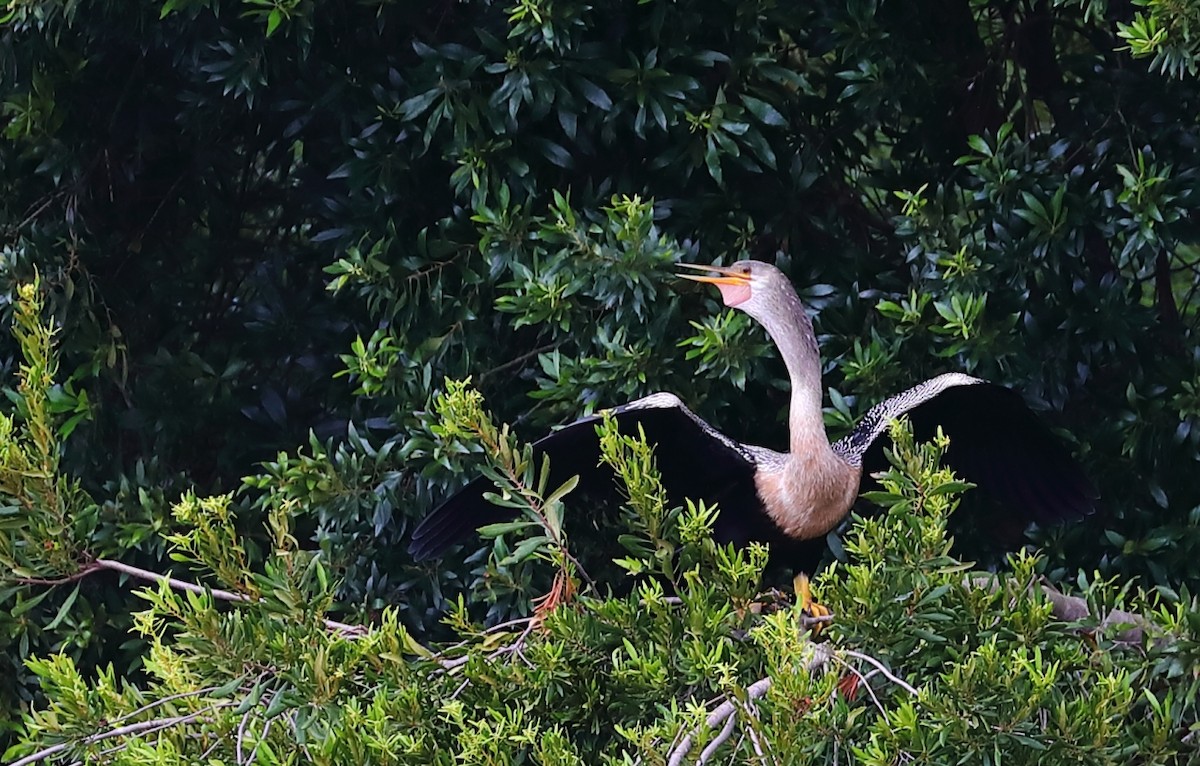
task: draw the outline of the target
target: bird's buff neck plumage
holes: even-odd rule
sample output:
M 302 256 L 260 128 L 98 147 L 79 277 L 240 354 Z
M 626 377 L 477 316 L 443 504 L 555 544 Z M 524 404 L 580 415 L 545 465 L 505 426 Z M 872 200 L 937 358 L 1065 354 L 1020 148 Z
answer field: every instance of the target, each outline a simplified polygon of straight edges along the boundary
M 791 289 L 775 295 L 772 304 L 758 318 L 778 348 L 788 371 L 792 390 L 791 406 L 789 415 L 790 451 L 793 455 L 810 453 L 815 449 L 828 448 L 828 441 L 823 421 L 821 370 L 820 357 L 812 324 L 799 297 Z

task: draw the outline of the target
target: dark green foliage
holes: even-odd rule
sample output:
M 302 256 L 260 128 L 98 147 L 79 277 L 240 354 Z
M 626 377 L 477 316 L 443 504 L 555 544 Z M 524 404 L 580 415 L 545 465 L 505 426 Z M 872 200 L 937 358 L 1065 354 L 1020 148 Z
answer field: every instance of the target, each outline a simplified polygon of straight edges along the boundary
M 8 731 L 36 693 L 26 659 L 65 650 L 86 674 L 112 661 L 118 675 L 147 680 L 149 638 L 128 632 L 138 603 L 110 570 L 52 587 L 27 580 L 71 577 L 96 558 L 199 577 L 167 553 L 197 522 L 170 512 L 186 492 L 223 497 L 244 558 L 221 566 L 262 572 L 280 547 L 268 520 L 288 517 L 297 560 L 314 556 L 344 619 L 368 620 L 387 609 L 421 641 L 448 634 L 438 617 L 461 597 L 472 619 L 496 622 L 523 613 L 556 582 L 554 566 L 505 560 L 521 543 L 498 537 L 489 561 L 469 550 L 443 565 L 415 566 L 402 552 L 413 522 L 480 466 L 480 441 L 440 434 L 429 412 L 446 378 L 472 379 L 490 406 L 526 438 L 585 412 L 656 390 L 672 390 L 736 438 L 779 445 L 788 392 L 762 331 L 703 292 L 679 289 L 668 277 L 675 259 L 775 258 L 803 291 L 830 362 L 828 423 L 837 433 L 880 397 L 936 372 L 961 369 L 1016 387 L 1061 430 L 1103 491 L 1104 512 L 1082 525 L 1037 532 L 1045 571 L 1059 581 L 1079 570 L 1180 596 L 1200 586 L 1200 374 L 1197 367 L 1197 43 L 1194 2 L 1105 3 L 1101 0 L 873 3 L 609 2 L 304 3 L 293 0 L 168 0 L 160 4 L 14 0 L 0 21 L 0 288 L 9 314 L 19 286 L 38 276 L 57 342 L 58 373 L 39 404 L 25 398 L 15 373 L 32 348 L 0 347 L 17 422 L 30 430 L 40 486 L 3 487 L 3 533 L 52 548 L 33 571 L 14 559 L 0 582 L 0 731 Z M 604 583 L 622 547 L 587 508 L 566 496 L 564 531 L 585 569 Z

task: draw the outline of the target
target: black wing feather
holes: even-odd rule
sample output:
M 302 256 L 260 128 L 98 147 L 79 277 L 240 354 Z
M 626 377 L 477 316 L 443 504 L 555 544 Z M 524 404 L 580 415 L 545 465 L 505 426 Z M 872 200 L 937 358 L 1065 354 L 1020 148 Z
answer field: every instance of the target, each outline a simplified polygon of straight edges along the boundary
M 636 435 L 640 425 L 649 443 L 655 446 L 655 456 L 670 501 L 678 504 L 684 496 L 721 502 L 720 537 L 730 539 L 746 536 L 757 539 L 756 531 L 742 532 L 738 519 L 766 518 L 758 501 L 753 480 L 755 465 L 751 454 L 702 423 L 671 396 L 660 396 L 657 405 L 646 405 L 649 398 L 610 410 L 622 433 Z M 600 449 L 596 426 L 602 418 L 598 415 L 583 418 L 533 443 L 535 456 L 550 455 L 549 487 L 557 486 L 575 474 L 581 478 L 574 497 L 585 495 L 598 502 L 615 501 L 621 496 L 611 469 L 600 463 Z M 483 495 L 495 489 L 493 483 L 482 476 L 472 481 L 428 515 L 415 529 L 409 551 L 418 561 L 438 557 L 453 545 L 469 538 L 479 526 L 513 519 L 515 511 L 490 504 Z
M 984 382 L 951 386 L 907 410 L 917 440 L 930 440 L 940 425 L 951 441 L 944 460 L 962 478 L 972 482 L 1006 508 L 1022 524 L 1033 521 L 1045 524 L 1077 518 L 1095 512 L 1099 495 L 1082 470 L 1055 435 L 1032 412 L 1017 393 L 1005 387 Z M 887 469 L 882 440 L 876 439 L 863 456 L 864 475 Z

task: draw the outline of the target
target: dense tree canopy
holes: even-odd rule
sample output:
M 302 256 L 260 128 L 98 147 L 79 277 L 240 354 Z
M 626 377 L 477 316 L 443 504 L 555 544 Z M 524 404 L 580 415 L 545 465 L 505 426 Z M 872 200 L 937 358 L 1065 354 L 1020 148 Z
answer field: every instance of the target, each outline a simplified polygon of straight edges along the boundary
M 1014 387 L 1062 433 L 1102 490 L 1104 511 L 1081 525 L 1029 533 L 1043 554 L 1005 566 L 1023 588 L 1038 572 L 1113 606 L 1122 587 L 1160 633 L 1150 657 L 1135 661 L 1113 649 L 1087 677 L 1075 626 L 1026 623 L 1047 608 L 1033 588 L 1008 608 L 974 580 L 890 558 L 896 577 L 870 587 L 836 566 L 823 587 L 836 612 L 830 643 L 887 661 L 961 704 L 972 673 L 1039 681 L 1038 711 L 1099 695 L 1114 707 L 1087 733 L 1102 764 L 1160 736 L 1163 762 L 1195 755 L 1195 591 L 1200 582 L 1200 237 L 1199 8 L 1192 3 L 1061 0 L 772 3 L 719 0 L 308 3 L 297 0 L 167 0 L 159 4 L 10 0 L 0 26 L 0 289 L 14 332 L 0 347 L 9 394 L 0 471 L 0 744 L 20 757 L 56 740 L 75 741 L 163 696 L 220 692 L 203 720 L 242 762 L 244 710 L 278 703 L 333 731 L 377 724 L 381 742 L 419 712 L 446 716 L 418 744 L 385 747 L 430 759 L 488 710 L 480 685 L 521 695 L 523 679 L 487 677 L 496 664 L 515 675 L 526 661 L 549 671 L 529 705 L 590 715 L 580 697 L 555 697 L 554 667 L 578 684 L 586 655 L 610 716 L 587 720 L 526 710 L 530 722 L 493 720 L 502 750 L 537 730 L 541 762 L 599 747 L 653 753 L 699 720 L 673 713 L 812 658 L 782 654 L 789 625 L 719 601 L 753 600 L 762 561 L 690 543 L 704 513 L 683 514 L 675 566 L 713 581 L 677 614 L 644 613 L 614 557 L 637 555 L 590 521 L 602 512 L 564 500 L 567 543 L 600 585 L 578 582 L 586 607 L 555 617 L 495 658 L 479 636 L 462 704 L 458 675 L 432 702 L 413 695 L 439 666 L 423 647 L 529 614 L 539 596 L 567 597 L 579 574 L 558 546 L 510 535 L 431 565 L 415 565 L 403 551 L 413 523 L 487 461 L 503 463 L 505 440 L 465 408 L 468 376 L 496 415 L 526 438 L 578 414 L 657 390 L 672 390 L 738 439 L 781 443 L 788 390 L 773 349 L 751 321 L 669 277 L 675 260 L 771 259 L 788 272 L 813 312 L 826 359 L 830 431 L 841 431 L 877 399 L 938 371 L 964 370 Z M 948 657 L 926 624 L 905 641 L 883 601 L 854 607 L 853 593 L 904 593 L 918 609 L 955 609 L 963 635 L 990 609 L 1005 635 L 977 631 L 979 655 Z M 836 709 L 896 748 L 849 737 L 863 763 L 925 746 L 893 739 L 912 707 L 891 699 Z M 144 618 L 133 572 L 165 572 L 239 595 L 239 607 L 155 590 Z M 763 715 L 805 719 L 809 738 L 838 725 L 795 707 L 796 700 L 830 699 L 831 690 L 795 689 L 764 702 Z M 340 689 L 262 669 L 267 654 L 355 681 Z M 293 713 L 291 727 L 254 728 L 264 761 L 307 730 Z M 325 633 L 321 618 L 380 627 L 358 644 Z M 829 555 L 868 569 L 878 551 L 855 550 L 851 527 Z M 672 713 L 634 732 L 629 706 L 662 705 Z M 958 708 L 923 699 L 912 714 L 949 722 Z M 1132 708 L 1145 728 L 1114 735 L 1109 717 Z M 558 656 L 553 639 L 579 630 L 585 645 Z M 638 512 L 606 510 L 638 535 Z M 351 701 L 360 708 L 335 726 L 328 712 Z M 670 670 L 649 667 L 661 652 L 682 652 Z M 705 645 L 679 648 L 687 620 Z M 325 635 L 319 660 L 296 647 Z M 322 755 L 331 763 L 362 755 L 354 749 Z M 925 524 L 893 513 L 883 524 Z M 1017 655 L 1032 645 L 1055 659 Z

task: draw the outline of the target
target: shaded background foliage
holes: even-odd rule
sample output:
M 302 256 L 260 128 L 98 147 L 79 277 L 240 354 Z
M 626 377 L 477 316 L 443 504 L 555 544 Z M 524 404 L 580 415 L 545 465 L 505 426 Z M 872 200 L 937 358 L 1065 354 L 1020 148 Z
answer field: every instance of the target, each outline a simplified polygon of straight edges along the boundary
M 833 430 L 881 396 L 936 372 L 957 368 L 1015 386 L 1070 438 L 1107 498 L 1101 517 L 1043 539 L 1056 564 L 1154 584 L 1195 586 L 1200 575 L 1200 487 L 1195 480 L 1200 394 L 1196 339 L 1197 89 L 1183 9 L 1090 2 L 923 0 L 915 3 L 629 2 L 443 2 L 319 4 L 287 0 L 170 0 L 160 5 L 14 0 L 0 31 L 0 238 L 3 290 L 40 272 L 59 328 L 63 380 L 54 402 L 66 422 L 64 466 L 98 502 L 94 552 L 163 570 L 170 504 L 185 490 L 239 492 L 240 520 L 248 531 L 271 504 L 292 503 L 300 532 L 343 580 L 341 601 L 365 613 L 399 602 L 410 627 L 431 631 L 446 598 L 465 591 L 494 617 L 527 606 L 532 572 L 483 564 L 415 567 L 402 551 L 411 524 L 460 479 L 473 457 L 434 438 L 425 411 L 444 377 L 473 377 L 498 415 L 531 436 L 582 411 L 669 388 L 736 437 L 778 443 L 787 396 L 781 364 L 745 318 L 723 314 L 711 295 L 675 289 L 670 262 L 751 256 L 778 261 L 804 291 L 826 350 Z M 8 704 L 28 697 L 24 656 L 54 648 L 135 668 L 140 643 L 125 643 L 130 600 L 108 580 L 95 580 L 77 596 L 7 584 L 0 592 Z

